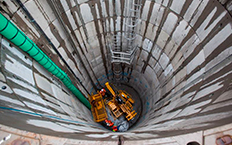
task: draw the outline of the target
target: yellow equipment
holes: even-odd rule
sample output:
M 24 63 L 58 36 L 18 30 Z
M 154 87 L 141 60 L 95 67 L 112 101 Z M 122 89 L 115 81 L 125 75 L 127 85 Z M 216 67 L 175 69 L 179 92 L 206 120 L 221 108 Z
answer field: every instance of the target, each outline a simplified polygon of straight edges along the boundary
M 118 106 L 115 102 L 116 101 L 112 100 L 107 103 L 107 104 L 109 108 L 112 112 L 113 114 L 116 118 L 120 117 L 123 113 L 124 112 L 121 112 L 120 108 Z
M 123 113 L 124 112 L 121 112 L 120 108 L 118 106 L 117 102 L 115 100 L 116 95 L 114 91 L 109 84 L 109 82 L 106 82 L 105 85 L 109 91 L 110 91 L 113 96 L 112 100 L 111 100 L 105 103 L 108 105 L 108 106 L 110 110 L 113 114 L 115 117 L 116 118 L 120 117 Z
M 132 103 L 133 105 L 134 103 L 134 101 L 129 93 L 126 92 L 121 90 L 117 91 L 117 95 L 114 91 L 109 84 L 109 82 L 106 82 L 105 85 L 109 91 L 110 91 L 113 96 L 112 100 L 110 100 L 107 104 L 109 108 L 113 113 L 116 118 L 120 117 L 124 112 L 126 115 L 127 120 L 129 121 L 134 118 L 137 114 L 133 109 Z M 121 98 L 122 99 L 124 103 L 120 104 L 117 103 L 116 98 L 117 96 Z
M 116 94 L 115 93 L 109 84 L 109 82 L 106 82 L 105 85 L 109 91 L 110 91 L 114 98 L 115 96 L 116 98 Z
M 127 100 L 131 103 L 134 104 L 134 100 L 132 98 L 130 94 L 125 91 L 119 90 L 118 93 L 119 91 L 119 95 L 123 100 L 125 103 Z
M 126 115 L 127 120 L 129 121 L 134 118 L 137 114 L 134 110 L 132 111 L 131 112 L 131 108 L 127 107 L 125 104 L 121 104 L 120 107 L 122 110 Z
M 91 109 L 93 116 L 95 122 L 99 122 L 103 121 L 108 118 L 105 107 L 103 99 L 101 94 L 98 91 L 98 94 L 93 95 L 89 96 L 89 100 L 91 105 Z

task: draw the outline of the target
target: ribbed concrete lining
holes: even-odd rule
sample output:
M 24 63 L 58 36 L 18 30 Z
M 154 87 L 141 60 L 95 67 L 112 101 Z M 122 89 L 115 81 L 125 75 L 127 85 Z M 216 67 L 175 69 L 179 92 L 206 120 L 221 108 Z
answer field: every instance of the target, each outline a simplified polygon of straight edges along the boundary
M 53 62 L 51 60 L 46 54 L 37 47 L 33 41 L 32 41 L 20 30 L 6 18 L 1 14 L 0 15 L 0 19 L 1 23 L 0 28 L 0 34 L 1 34 L 11 42 L 28 54 L 40 64 L 47 70 L 61 80 L 67 88 L 69 88 L 71 92 L 73 92 L 76 96 L 86 107 L 90 109 L 91 108 L 90 104 L 86 98 L 83 95 L 72 83 L 70 79 L 64 71 L 63 71 Z
M 143 4 L 141 23 L 141 28 L 138 33 L 137 42 L 140 46 L 133 68 L 123 67 L 123 78 L 122 82 L 136 89 L 140 95 L 143 106 L 142 115 L 136 126 L 126 133 L 120 133 L 127 140 L 138 140 L 154 138 L 159 138 L 181 134 L 190 133 L 230 123 L 231 117 L 231 69 L 232 65 L 231 60 L 232 49 L 231 37 L 231 17 L 226 8 L 217 1 L 204 0 L 182 1 L 178 0 L 150 1 L 146 0 Z M 86 72 L 93 76 L 93 82 L 103 84 L 107 81 L 113 79 L 106 40 L 109 34 L 118 32 L 123 33 L 123 1 L 117 1 L 114 4 L 112 0 L 100 1 L 77 1 L 56 1 L 56 6 L 66 27 L 70 32 L 71 38 L 64 37 L 64 29 L 61 24 L 53 14 L 53 11 L 46 2 L 28 1 L 24 4 L 35 20 L 49 37 L 71 67 L 81 80 L 88 90 L 94 92 L 93 85 L 88 79 Z M 52 131 L 43 124 L 52 125 L 53 123 L 62 127 L 66 132 L 61 135 L 65 137 L 78 138 L 89 140 L 110 140 L 114 139 L 118 136 L 103 129 L 99 126 L 91 126 L 93 123 L 86 110 L 75 105 L 73 106 L 71 99 L 62 101 L 69 105 L 65 106 L 61 103 L 56 103 L 61 109 L 57 116 L 62 118 L 69 117 L 70 120 L 77 120 L 86 123 L 91 123 L 91 125 L 69 124 L 65 122 L 54 120 L 46 120 L 39 118 L 26 117 L 31 119 L 26 122 L 21 119 L 20 123 L 32 127 L 28 130 L 47 134 L 55 135 L 59 134 L 59 130 Z M 14 12 L 13 21 L 39 45 L 43 45 L 43 49 L 53 56 L 56 56 L 42 36 L 33 27 L 24 16 L 11 1 L 5 3 L 7 3 L 11 12 Z M 35 87 L 41 92 L 48 91 L 43 86 L 44 80 L 48 80 L 53 88 L 55 83 L 51 81 L 48 76 L 42 75 L 39 70 L 35 65 L 31 65 L 35 78 L 33 79 L 36 83 Z M 81 69 L 78 59 L 82 59 L 89 62 L 87 66 L 88 72 Z M 58 102 L 63 99 L 58 97 L 56 92 L 60 89 L 52 89 L 54 92 L 48 94 Z M 75 51 L 70 46 L 70 39 L 75 42 L 77 47 Z M 57 57 L 50 57 L 60 65 L 58 66 L 63 66 Z M 49 104 L 52 101 L 48 101 L 44 94 L 40 94 L 40 98 L 45 98 L 45 102 Z M 1 119 L 1 123 L 10 125 L 5 119 Z M 3 60 L 3 70 L 7 70 L 7 66 Z M 77 58 L 76 51 L 82 54 L 81 58 Z M 16 86 L 11 83 L 9 85 L 14 91 Z M 12 51 L 8 51 L 4 54 L 11 56 Z M 74 108 L 79 111 L 68 110 L 67 106 L 72 109 Z M 10 74 L 4 73 L 5 76 L 10 78 Z M 78 136 L 75 136 L 72 130 L 77 132 Z M 19 126 L 11 124 L 11 126 L 20 128 Z M 37 111 L 30 107 L 29 110 Z M 50 109 L 55 110 L 53 105 Z M 34 126 L 38 126 L 33 131 Z M 24 129 L 22 125 L 20 129 Z

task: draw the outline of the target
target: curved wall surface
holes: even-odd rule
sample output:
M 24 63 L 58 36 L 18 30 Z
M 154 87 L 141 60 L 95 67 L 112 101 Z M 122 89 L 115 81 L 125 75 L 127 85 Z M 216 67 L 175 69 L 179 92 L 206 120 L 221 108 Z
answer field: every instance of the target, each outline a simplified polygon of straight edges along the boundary
M 87 140 L 115 141 L 120 135 L 127 141 L 170 137 L 205 130 L 224 125 L 230 124 L 232 119 L 232 99 L 231 95 L 232 59 L 232 35 L 231 1 L 201 0 L 142 0 L 141 24 L 137 32 L 137 43 L 139 47 L 132 67 L 121 65 L 122 71 L 122 78 L 120 82 L 134 88 L 139 93 L 143 108 L 140 119 L 133 128 L 123 133 L 114 133 L 107 130 L 92 120 L 91 112 L 74 97 L 56 77 L 49 73 L 27 55 L 8 42 L 5 38 L 1 38 L 1 65 L 0 84 L 1 114 L 0 123 L 14 128 L 47 135 Z M 108 43 L 111 35 L 118 35 L 124 32 L 124 0 L 119 1 L 111 0 L 98 0 L 94 1 L 84 0 L 71 0 L 65 1 L 53 0 L 49 1 L 27 0 L 22 2 L 18 1 L 1 1 L 1 13 L 13 22 L 23 32 L 69 76 L 74 84 L 83 94 L 87 96 L 103 86 L 106 81 L 115 82 L 111 64 Z

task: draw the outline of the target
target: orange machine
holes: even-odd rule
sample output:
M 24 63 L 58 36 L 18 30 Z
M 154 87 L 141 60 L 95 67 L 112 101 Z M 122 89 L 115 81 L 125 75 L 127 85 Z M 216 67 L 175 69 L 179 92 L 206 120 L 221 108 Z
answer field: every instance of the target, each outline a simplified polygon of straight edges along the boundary
M 132 112 L 129 107 L 128 108 L 125 104 L 121 104 L 120 107 L 122 111 L 126 114 L 126 119 L 129 121 L 134 118 L 137 114 L 134 109 Z
M 118 95 L 122 98 L 124 102 L 129 101 L 130 103 L 134 104 L 134 100 L 133 100 L 131 95 L 125 91 L 119 90 L 118 93 Z
M 124 91 L 120 90 L 115 93 L 113 89 L 111 87 L 108 82 L 106 83 L 105 84 L 105 85 L 107 88 L 111 93 L 113 95 L 112 100 L 108 101 L 107 104 L 109 108 L 113 113 L 116 118 L 120 117 L 124 112 L 126 115 L 126 119 L 129 121 L 134 118 L 137 114 L 133 108 L 134 101 L 131 96 L 131 95 Z M 119 97 L 121 98 L 123 103 L 118 103 L 116 100 L 117 97 Z
M 91 105 L 91 109 L 93 116 L 95 122 L 99 122 L 103 121 L 108 118 L 106 111 L 104 102 L 101 94 L 98 91 L 98 94 L 93 95 L 89 96 L 89 100 Z
M 113 100 L 110 101 L 109 100 L 107 104 L 110 110 L 116 118 L 120 117 L 123 113 L 118 106 L 118 104 Z
M 120 117 L 123 113 L 120 109 L 118 105 L 118 104 L 115 99 L 116 95 L 116 94 L 109 84 L 109 82 L 106 82 L 105 85 L 112 95 L 112 97 L 113 95 L 112 100 L 106 102 L 106 103 L 108 106 L 108 107 L 115 117 L 116 118 Z

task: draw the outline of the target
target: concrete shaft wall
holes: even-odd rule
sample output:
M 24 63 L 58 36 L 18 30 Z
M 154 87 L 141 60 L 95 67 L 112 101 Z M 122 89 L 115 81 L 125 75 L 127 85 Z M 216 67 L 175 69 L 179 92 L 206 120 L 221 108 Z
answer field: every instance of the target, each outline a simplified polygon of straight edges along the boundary
M 142 5 L 141 18 L 141 26 L 137 34 L 137 42 L 139 47 L 133 67 L 123 66 L 123 77 L 121 81 L 137 90 L 142 100 L 143 108 L 141 118 L 134 128 L 125 133 L 120 134 L 127 140 L 157 138 L 189 133 L 231 123 L 232 118 L 231 79 L 232 75 L 231 68 L 232 41 L 231 14 L 231 1 L 201 0 L 145 0 Z M 63 69 L 82 92 L 84 94 L 95 92 L 95 88 L 103 86 L 106 81 L 111 81 L 113 77 L 107 42 L 112 34 L 123 33 L 124 29 L 124 1 L 104 0 L 91 1 L 87 0 L 72 0 L 64 1 L 54 0 L 48 1 L 28 0 L 22 1 L 28 13 L 23 10 L 16 1 L 1 1 L 2 13 L 14 23 L 46 53 L 59 67 Z M 0 120 L 2 124 L 28 131 L 45 134 L 90 140 L 115 140 L 119 134 L 111 133 L 92 121 L 90 113 L 58 80 L 49 74 L 24 53 L 21 52 L 8 43 L 4 38 L 1 42 L 1 87 L 6 85 L 8 89 L 2 89 L 0 93 L 2 116 Z M 74 73 L 73 75 L 54 49 L 58 51 Z M 47 41 L 45 35 L 49 38 L 51 42 Z M 35 19 L 30 19 L 29 14 Z M 80 79 L 81 84 L 75 76 Z M 40 30 L 36 24 L 40 25 Z

